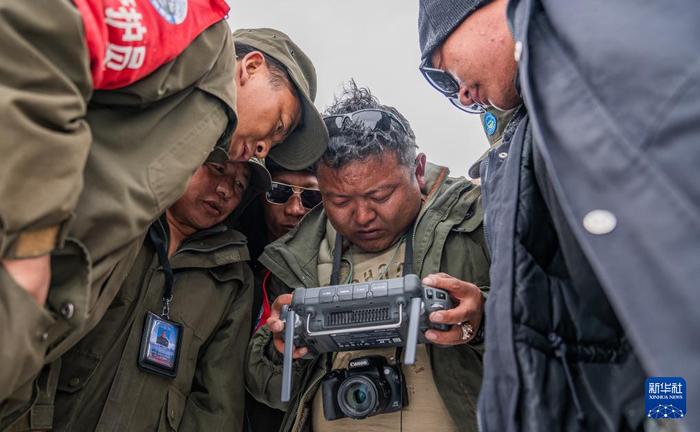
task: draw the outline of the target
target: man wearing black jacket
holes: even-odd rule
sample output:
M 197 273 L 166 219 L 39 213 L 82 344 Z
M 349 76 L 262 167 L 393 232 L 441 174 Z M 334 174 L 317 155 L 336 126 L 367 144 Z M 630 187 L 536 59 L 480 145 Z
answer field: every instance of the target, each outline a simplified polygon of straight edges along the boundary
M 700 10 L 688 1 L 679 0 L 661 4 L 598 1 L 577 3 L 540 0 L 513 0 L 506 6 L 506 0 L 420 0 L 419 30 L 422 59 L 420 68 L 427 80 L 461 110 L 477 113 L 512 110 L 500 142 L 478 165 L 486 208 L 485 231 L 492 257 L 492 292 L 487 305 L 487 352 L 479 412 L 483 431 L 526 430 L 642 430 L 647 413 L 644 402 L 646 376 L 683 376 L 692 392 L 700 378 L 698 345 L 688 343 L 700 329 L 700 319 L 690 305 L 698 303 L 699 183 L 692 178 L 698 159 L 700 69 L 694 60 Z M 700 424 L 689 417 L 683 421 L 693 431 Z

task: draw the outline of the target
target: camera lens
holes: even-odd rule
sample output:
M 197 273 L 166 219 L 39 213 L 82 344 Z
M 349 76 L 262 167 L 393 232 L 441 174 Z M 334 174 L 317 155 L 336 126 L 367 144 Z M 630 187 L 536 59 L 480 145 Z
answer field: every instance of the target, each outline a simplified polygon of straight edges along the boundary
M 374 413 L 378 407 L 378 394 L 376 385 L 371 380 L 364 376 L 355 376 L 347 379 L 341 384 L 338 390 L 338 404 L 342 412 L 348 417 L 358 419 L 364 418 Z
M 359 405 L 362 405 L 367 399 L 367 393 L 365 388 L 360 388 L 365 386 L 359 386 L 352 392 L 351 396 L 350 394 L 351 403 Z

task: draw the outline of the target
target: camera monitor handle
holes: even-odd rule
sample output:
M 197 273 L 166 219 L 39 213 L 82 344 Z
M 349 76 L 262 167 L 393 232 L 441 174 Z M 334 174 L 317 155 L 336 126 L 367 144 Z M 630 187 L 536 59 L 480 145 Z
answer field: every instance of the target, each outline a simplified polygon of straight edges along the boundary
M 416 358 L 416 350 L 418 339 L 419 326 L 421 315 L 422 301 L 422 297 L 415 297 L 411 299 L 409 314 L 408 332 L 405 347 L 403 363 L 406 365 L 411 365 L 415 364 Z
M 292 365 L 292 361 L 294 346 L 294 336 L 296 315 L 293 309 L 285 306 L 286 311 L 283 308 L 283 314 L 286 312 L 285 327 L 285 341 L 283 363 L 282 386 L 281 401 L 286 402 L 290 401 L 291 393 Z

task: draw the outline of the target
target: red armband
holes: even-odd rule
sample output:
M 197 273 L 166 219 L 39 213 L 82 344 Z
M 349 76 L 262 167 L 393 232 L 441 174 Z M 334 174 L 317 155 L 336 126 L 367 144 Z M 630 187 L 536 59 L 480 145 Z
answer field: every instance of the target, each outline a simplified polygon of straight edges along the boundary
M 82 17 L 87 48 L 90 56 L 90 63 L 94 89 L 113 89 L 123 87 L 136 82 L 175 58 L 204 30 L 227 16 L 230 8 L 224 0 L 73 0 Z

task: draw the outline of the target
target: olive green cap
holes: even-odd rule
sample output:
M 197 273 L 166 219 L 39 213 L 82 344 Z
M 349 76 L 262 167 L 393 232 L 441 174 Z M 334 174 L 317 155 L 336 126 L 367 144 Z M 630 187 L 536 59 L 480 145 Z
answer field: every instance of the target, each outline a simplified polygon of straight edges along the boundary
M 301 121 L 285 141 L 275 146 L 270 150 L 269 157 L 285 168 L 292 170 L 298 170 L 308 167 L 321 157 L 327 147 L 328 139 L 328 134 L 322 117 L 314 105 L 317 86 L 317 78 L 313 64 L 306 54 L 284 33 L 270 28 L 261 28 L 257 29 L 240 29 L 233 32 L 234 43 L 242 43 L 253 47 L 283 64 L 298 92 L 302 108 Z
M 271 186 L 271 176 L 265 165 L 264 159 L 252 157 L 246 163 L 250 170 L 249 183 L 241 200 L 234 210 L 227 219 L 229 225 L 234 226 L 236 221 L 239 219 L 249 205 L 260 195 L 268 191 Z
M 255 195 L 269 190 L 271 186 L 271 176 L 264 163 L 264 159 L 252 158 L 247 161 L 247 164 L 250 170 L 250 175 L 249 188 L 253 191 Z
M 250 170 L 249 185 L 248 190 L 255 191 L 255 194 L 268 191 L 271 186 L 271 176 L 265 165 L 264 159 L 254 157 L 245 162 Z M 211 163 L 224 164 L 230 161 L 228 154 L 224 148 L 216 147 L 209 155 L 205 161 L 205 163 Z

